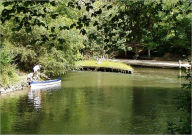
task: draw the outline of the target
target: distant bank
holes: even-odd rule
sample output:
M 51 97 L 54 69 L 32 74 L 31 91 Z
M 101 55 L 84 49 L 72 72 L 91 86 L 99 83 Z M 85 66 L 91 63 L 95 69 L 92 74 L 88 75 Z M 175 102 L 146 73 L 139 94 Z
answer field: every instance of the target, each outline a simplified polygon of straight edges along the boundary
M 164 68 L 173 68 L 177 69 L 182 68 L 189 68 L 192 66 L 189 63 L 180 61 L 181 62 L 177 61 L 179 62 L 173 61 L 165 61 L 149 60 L 136 60 L 120 59 L 110 59 L 110 61 L 118 62 L 122 62 L 129 65 L 134 66 L 149 67 Z

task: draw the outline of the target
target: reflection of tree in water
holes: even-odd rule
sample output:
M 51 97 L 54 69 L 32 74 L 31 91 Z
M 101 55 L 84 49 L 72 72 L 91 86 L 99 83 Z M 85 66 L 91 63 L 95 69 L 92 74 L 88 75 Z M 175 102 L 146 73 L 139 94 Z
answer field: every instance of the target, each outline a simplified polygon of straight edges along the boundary
M 169 112 L 171 108 L 167 109 L 167 105 L 169 105 L 170 100 L 167 100 L 169 95 L 171 97 L 172 95 L 166 90 L 159 88 L 151 87 L 153 88 L 137 87 L 133 87 L 133 99 L 132 106 L 133 104 L 132 113 L 133 117 L 131 117 L 131 128 L 132 133 L 140 134 L 143 133 L 151 133 L 155 134 L 160 133 L 164 131 L 165 124 L 162 122 L 167 118 L 166 116 L 166 112 Z
M 28 96 L 23 97 L 19 98 L 18 102 L 15 102 L 13 103 L 17 105 L 17 108 L 14 113 L 17 114 L 9 121 L 15 121 L 15 123 L 10 124 L 13 131 L 13 133 L 18 133 L 18 134 L 22 133 L 27 134 L 37 134 L 39 131 L 41 126 L 40 125 L 41 121 L 44 119 L 45 115 L 44 115 L 41 110 L 40 112 L 41 106 L 42 101 L 41 103 L 42 96 L 41 95 L 43 90 L 30 90 L 28 94 Z M 55 88 L 51 90 L 55 90 L 59 88 L 61 87 L 53 87 Z
M 163 88 L 149 88 L 145 89 L 145 88 L 134 87 L 133 94 L 133 104 L 134 108 L 132 110 L 133 114 L 132 112 L 133 117 L 131 117 L 132 128 L 130 129 L 135 133 L 164 133 L 177 134 L 175 133 L 182 134 L 187 134 L 191 133 L 190 125 L 191 119 L 190 120 L 191 108 L 191 97 L 189 92 L 183 90 L 183 92 L 180 88 L 176 88 L 172 89 L 172 88 L 164 90 Z
M 180 111 L 180 112 L 186 114 L 184 115 L 180 115 L 180 117 L 176 118 L 175 118 L 171 121 L 169 121 L 167 122 L 168 126 L 168 133 L 175 134 L 191 134 L 191 95 L 190 91 L 185 91 L 187 92 L 182 93 L 178 96 L 176 102 L 175 103 L 177 107 L 177 110 Z
M 13 118 L 12 116 L 11 119 L 9 119 L 10 122 L 8 123 L 11 128 L 10 130 L 11 132 L 9 133 L 19 134 L 23 133 L 21 134 L 35 133 L 33 134 L 38 133 L 38 132 L 40 125 L 39 125 L 41 120 L 43 119 L 43 114 L 42 116 L 38 115 L 39 113 L 39 112 L 35 110 L 32 103 L 30 102 L 29 101 L 27 96 L 22 96 L 16 101 L 11 104 L 11 106 L 13 106 L 17 106 L 13 112 L 14 112 Z M 9 113 L 13 108 L 11 107 L 10 108 Z

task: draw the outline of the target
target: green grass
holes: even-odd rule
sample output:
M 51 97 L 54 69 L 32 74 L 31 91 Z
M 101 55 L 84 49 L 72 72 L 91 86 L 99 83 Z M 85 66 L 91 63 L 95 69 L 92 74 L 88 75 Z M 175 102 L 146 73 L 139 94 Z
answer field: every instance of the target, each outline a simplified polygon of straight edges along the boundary
M 15 66 L 14 66 L 10 64 L 6 66 L 1 66 L 0 81 L 1 86 L 5 87 L 14 83 L 18 81 L 19 81 L 19 77 L 17 73 L 16 72 Z
M 10 86 L 16 84 L 20 82 L 24 82 L 22 81 L 26 80 L 27 76 L 27 73 L 22 72 L 16 69 L 17 68 L 13 65 L 10 64 L 6 67 L 1 66 L 0 79 L 0 87 L 5 87 Z
M 80 61 L 76 62 L 76 66 L 77 68 L 84 67 L 102 67 L 111 68 L 123 70 L 129 70 L 133 71 L 133 68 L 130 66 L 120 62 L 106 61 L 101 61 L 101 62 L 99 65 L 96 60 L 83 60 L 85 61 Z

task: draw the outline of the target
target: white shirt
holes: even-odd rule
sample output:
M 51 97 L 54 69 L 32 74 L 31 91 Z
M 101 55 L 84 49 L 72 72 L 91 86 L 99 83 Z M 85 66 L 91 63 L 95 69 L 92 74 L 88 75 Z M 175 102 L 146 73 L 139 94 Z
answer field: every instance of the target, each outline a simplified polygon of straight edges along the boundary
M 27 76 L 27 80 L 29 81 L 32 81 L 33 79 L 33 73 L 29 73 Z M 28 79 L 29 79 L 30 80 L 28 80 Z
M 34 72 L 35 72 L 39 70 L 40 70 L 40 67 L 41 66 L 37 65 L 33 68 Z
M 27 76 L 27 78 L 28 78 L 32 79 L 33 75 L 33 73 L 29 73 Z

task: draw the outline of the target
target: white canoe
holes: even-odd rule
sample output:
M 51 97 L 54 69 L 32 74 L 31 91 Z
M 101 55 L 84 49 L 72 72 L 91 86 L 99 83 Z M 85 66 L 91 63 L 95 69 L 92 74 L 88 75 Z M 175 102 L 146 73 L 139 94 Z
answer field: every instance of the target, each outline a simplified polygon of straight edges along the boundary
M 44 89 L 57 87 L 61 86 L 61 79 L 59 78 L 54 80 L 40 81 L 31 81 L 30 83 L 31 89 L 43 89 L 46 88 Z

